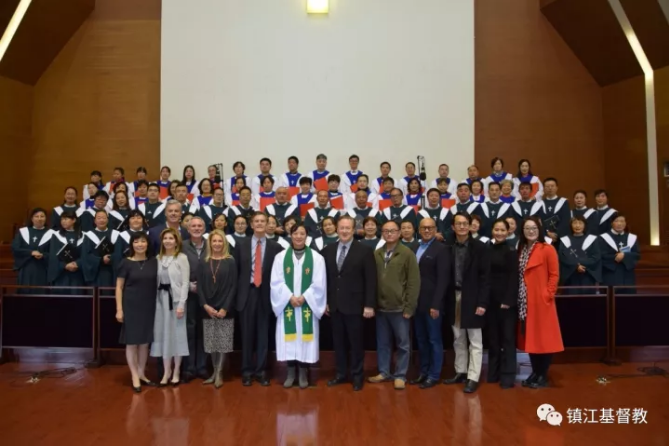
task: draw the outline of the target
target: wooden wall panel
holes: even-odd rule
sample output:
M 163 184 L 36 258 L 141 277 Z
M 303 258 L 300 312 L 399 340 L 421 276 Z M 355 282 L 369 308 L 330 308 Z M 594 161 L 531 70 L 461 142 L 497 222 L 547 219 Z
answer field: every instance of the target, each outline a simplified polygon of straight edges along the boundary
M 604 142 L 606 150 L 606 183 L 612 206 L 628 215 L 627 219 L 632 231 L 637 233 L 642 244 L 650 244 L 650 238 L 648 222 L 649 209 L 648 190 L 645 84 L 643 75 L 602 88 L 604 127 Z
M 95 10 L 59 54 L 36 85 L 33 120 L 34 152 L 31 176 L 31 187 L 28 202 L 52 207 L 61 201 L 63 187 L 72 184 L 79 188 L 88 181 L 88 175 L 93 169 L 102 170 L 105 180 L 110 178 L 113 167 L 119 165 L 125 167 L 127 176 L 132 179 L 137 166 L 147 166 L 151 178 L 157 177 L 159 167 L 160 69 L 160 0 L 144 0 L 135 3 L 138 13 L 134 16 L 131 1 L 99 0 Z M 122 8 L 122 15 L 116 8 Z
M 0 213 L 0 241 L 11 241 L 13 224 L 23 221 L 26 215 L 26 177 L 29 170 L 27 161 L 29 161 L 31 149 L 31 123 L 33 88 L 28 85 L 0 76 L 0 146 L 2 154 L 3 173 L 0 177 L 0 190 L 4 191 L 3 209 Z
M 582 188 L 590 192 L 604 185 L 601 102 L 600 87 L 541 13 L 538 0 L 477 0 L 475 4 L 476 118 L 476 162 L 484 173 L 490 172 L 490 160 L 496 156 L 503 157 L 510 172 L 516 173 L 518 159 L 529 158 L 532 162 L 534 172 L 542 178 L 551 176 L 559 178 L 561 194 L 570 198 L 574 190 Z
M 666 246 L 669 246 L 669 177 L 664 177 L 663 166 L 665 163 L 669 163 L 669 67 L 665 67 L 655 71 L 656 122 L 658 153 L 659 175 L 659 192 L 661 212 L 661 243 Z

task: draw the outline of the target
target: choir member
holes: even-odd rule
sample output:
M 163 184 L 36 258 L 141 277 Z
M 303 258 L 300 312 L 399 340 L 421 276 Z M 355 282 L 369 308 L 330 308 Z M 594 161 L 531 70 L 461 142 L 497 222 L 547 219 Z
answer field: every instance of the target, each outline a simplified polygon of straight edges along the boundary
M 436 223 L 436 227 L 435 238 L 440 242 L 444 241 L 445 237 L 448 237 L 451 232 L 452 215 L 449 209 L 441 206 L 440 201 L 441 196 L 439 190 L 432 188 L 427 193 L 427 202 L 426 207 L 419 212 L 417 216 L 417 222 L 420 229 L 420 222 L 425 218 L 432 218 Z
M 358 188 L 357 183 L 359 176 L 363 174 L 363 172 L 358 170 L 359 161 L 359 157 L 356 155 L 351 155 L 349 158 L 349 164 L 350 170 L 344 173 L 341 177 L 341 182 L 339 190 L 344 196 L 348 196 L 349 194 L 357 192 Z
M 478 215 L 472 215 L 472 221 L 470 225 L 470 232 L 472 239 L 477 240 L 485 244 L 487 244 L 490 240 L 490 238 L 480 234 L 480 230 L 482 226 L 482 218 Z
M 420 176 L 415 173 L 416 167 L 413 162 L 408 162 L 405 166 L 406 176 L 399 180 L 399 184 L 398 188 L 400 188 L 405 196 L 408 192 L 409 181 L 413 178 L 419 179 L 418 180 L 422 190 L 425 188 L 425 183 L 420 180 Z
M 349 194 L 344 200 L 344 204 L 346 209 L 354 208 L 357 204 L 357 193 L 359 191 L 365 192 L 367 200 L 367 206 L 370 207 L 377 208 L 377 195 L 369 186 L 369 178 L 365 173 L 359 176 L 357 184 L 359 189 L 354 193 Z
M 320 254 L 306 246 L 307 231 L 304 225 L 298 224 L 291 229 L 292 245 L 289 249 L 276 254 L 271 271 L 271 303 L 273 312 L 277 318 L 276 331 L 276 345 L 277 361 L 288 362 L 288 374 L 283 386 L 288 389 L 294 385 L 297 367 L 299 371 L 298 383 L 302 390 L 309 386 L 309 365 L 317 363 L 319 359 L 319 322 L 326 309 L 326 279 L 325 262 Z
M 477 166 L 475 165 L 470 165 L 468 168 L 468 178 L 459 183 L 465 183 L 469 186 L 471 191 L 472 182 L 477 181 L 482 181 L 482 179 L 479 174 L 479 170 Z
M 247 181 L 245 177 L 234 177 L 235 182 L 232 188 L 230 193 L 226 195 L 226 201 L 230 206 L 234 206 L 239 205 L 240 201 L 239 195 L 242 188 L 247 187 L 246 181 Z
M 137 183 L 135 191 L 135 198 L 134 196 L 136 206 L 148 202 L 148 191 L 149 183 L 145 180 L 140 180 L 135 183 Z
M 128 189 L 131 187 L 127 184 L 124 177 L 125 173 L 124 168 L 120 167 L 115 167 L 113 171 L 112 180 L 105 185 L 104 189 L 110 196 L 114 192 L 118 184 L 125 184 Z
M 376 180 L 372 182 L 371 187 L 372 189 L 377 195 L 386 190 L 384 186 L 385 180 L 390 178 L 391 166 L 390 162 L 383 161 L 380 165 L 381 176 L 376 179 Z M 390 189 L 396 187 L 394 180 L 393 179 L 393 183 Z
M 134 234 L 129 241 L 129 249 L 127 255 L 120 264 L 117 272 L 116 289 L 116 320 L 122 324 L 119 342 L 126 345 L 126 358 L 131 374 L 133 390 L 137 393 L 141 392 L 141 383 L 151 387 L 157 385 L 147 378 L 145 373 L 149 350 L 149 344 L 154 341 L 154 325 L 156 313 L 156 285 L 158 281 L 158 269 L 156 257 L 149 257 L 149 242 L 146 234 L 139 232 Z
M 382 189 L 378 196 L 377 203 L 377 207 L 382 213 L 386 209 L 392 206 L 393 201 L 391 196 L 393 188 L 395 189 L 395 180 L 389 177 L 384 179 L 382 185 Z
M 522 382 L 523 386 L 537 389 L 549 386 L 548 373 L 553 354 L 564 350 L 555 301 L 559 278 L 559 263 L 556 251 L 550 244 L 544 242 L 544 232 L 540 218 L 532 216 L 524 220 L 518 248 L 519 263 L 518 317 L 520 322 L 517 347 L 529 354 L 532 367 L 532 372 L 528 378 Z
M 198 187 L 198 182 L 196 179 L 195 169 L 192 165 L 188 165 L 184 167 L 181 183 L 187 187 L 187 200 L 191 201 L 200 194 Z
M 76 202 L 78 194 L 77 188 L 70 186 L 64 189 L 64 199 L 63 204 L 53 209 L 51 216 L 51 228 L 55 230 L 59 230 L 61 217 L 63 213 L 68 211 L 80 215 L 82 211 L 81 211 L 79 206 Z
M 109 199 L 109 195 L 103 190 L 97 192 L 94 197 L 94 206 L 91 208 L 81 212 L 79 220 L 80 228 L 82 232 L 92 231 L 95 227 L 94 219 L 96 212 L 100 210 L 107 210 Z
M 189 199 L 189 190 L 187 185 L 183 183 L 179 183 L 176 187 L 176 194 L 175 198 L 181 205 L 182 211 L 182 215 L 189 212 L 193 214 L 197 213 L 197 205 L 192 203 Z M 196 186 L 192 188 L 197 188 Z
M 105 210 L 98 210 L 94 217 L 95 228 L 84 233 L 84 239 L 81 250 L 82 271 L 86 285 L 100 287 L 114 287 L 114 271 L 113 256 L 115 248 L 115 244 L 118 243 L 119 233 L 116 229 L 110 228 L 108 225 L 110 219 Z M 108 294 L 110 292 L 106 291 L 102 293 Z
M 117 270 L 122 260 L 129 255 L 130 241 L 133 235 L 139 233 L 148 234 L 146 229 L 147 225 L 144 216 L 140 210 L 132 210 L 128 215 L 128 228 L 124 231 L 120 232 L 114 243 L 114 252 L 112 256 L 114 270 Z M 151 253 L 152 249 L 149 249 L 149 253 Z
M 265 176 L 261 181 L 261 185 L 262 189 L 259 194 L 254 197 L 252 201 L 251 206 L 255 209 L 257 209 L 261 212 L 265 212 L 265 208 L 270 205 L 274 203 L 276 199 L 276 194 L 274 188 L 274 178 L 270 176 Z
M 518 259 L 517 252 L 506 242 L 510 229 L 509 222 L 499 217 L 494 223 L 492 229 L 493 238 L 490 254 L 490 305 L 486 313 L 486 319 L 488 331 L 488 368 L 487 383 L 499 383 L 502 389 L 513 388 L 516 374 L 516 333 L 518 286 Z
M 595 192 L 596 210 L 596 214 L 598 221 L 598 225 L 599 235 L 604 234 L 610 231 L 613 221 L 617 215 L 618 211 L 608 206 L 608 194 L 605 190 L 601 189 L 596 191 Z
M 167 199 L 171 194 L 170 186 L 172 182 L 170 180 L 171 173 L 171 169 L 167 166 L 162 166 L 160 173 L 160 177 L 156 184 L 160 187 L 159 196 L 161 200 Z
M 213 182 L 209 178 L 205 178 L 200 181 L 198 188 L 200 195 L 193 199 L 193 204 L 198 210 L 203 207 L 210 204 L 213 196 Z
M 112 201 L 112 207 L 109 213 L 109 224 L 112 229 L 122 231 L 122 227 L 129 213 L 132 209 L 129 203 L 129 198 L 127 193 L 123 191 L 119 191 L 114 194 Z
M 478 203 L 484 203 L 486 198 L 483 192 L 483 182 L 480 180 L 475 180 L 470 183 L 471 195 L 471 201 Z
M 153 227 L 157 225 L 165 224 L 165 217 L 164 213 L 165 207 L 165 203 L 160 200 L 160 186 L 156 183 L 151 183 L 148 188 L 147 195 L 148 200 L 146 202 L 138 204 L 137 208 L 146 218 L 149 227 Z
M 208 178 L 210 181 L 212 186 L 212 190 L 219 187 L 223 187 L 223 185 L 221 179 L 220 173 L 219 173 L 216 165 L 210 165 L 208 168 Z M 200 186 L 200 191 L 202 191 L 201 187 Z
M 517 200 L 514 194 L 514 189 L 515 187 L 513 182 L 508 180 L 503 180 L 500 184 L 501 188 L 501 192 L 500 199 L 503 202 L 507 204 L 511 204 Z
M 178 232 L 172 228 L 167 228 L 160 234 L 160 247 L 158 257 L 158 276 L 157 280 L 158 288 L 157 301 L 154 324 L 154 335 L 151 347 L 151 356 L 162 358 L 164 373 L 159 385 L 164 386 L 169 382 L 176 387 L 180 382 L 180 369 L 182 357 L 189 355 L 186 322 L 186 303 L 188 296 L 190 281 L 190 268 L 187 256 L 182 251 L 182 240 Z M 174 368 L 171 367 L 174 359 Z
M 11 249 L 14 262 L 14 270 L 18 272 L 17 285 L 36 286 L 47 286 L 47 272 L 49 253 L 49 243 L 53 232 L 46 227 L 46 211 L 41 208 L 35 208 L 30 213 L 30 217 L 25 227 L 20 228 L 13 240 L 11 245 Z M 19 293 L 44 293 L 39 290 L 34 291 L 29 289 L 19 289 Z
M 404 203 L 412 207 L 417 214 L 421 208 L 421 200 L 423 196 L 421 186 L 421 182 L 419 178 L 414 177 L 410 179 L 407 185 L 407 193 L 404 199 Z
M 103 181 L 101 172 L 97 170 L 93 170 L 90 175 L 90 180 L 88 184 L 83 187 L 82 192 L 84 201 L 93 197 L 94 193 L 98 190 L 104 189 L 105 185 Z M 96 191 L 91 194 L 90 190 L 86 187 L 91 184 L 95 185 Z
M 574 203 L 574 207 L 571 211 L 571 217 L 581 217 L 586 221 L 587 225 L 586 225 L 588 234 L 599 235 L 599 221 L 597 213 L 595 209 L 587 207 L 587 193 L 583 190 L 577 190 L 574 194 L 573 199 Z
M 383 210 L 384 222 L 392 220 L 396 222 L 400 226 L 403 221 L 411 222 L 415 228 L 417 220 L 416 213 L 412 207 L 403 203 L 403 195 L 402 190 L 398 188 L 393 188 L 390 194 L 392 205 Z
M 251 206 L 252 194 L 251 189 L 247 187 L 243 187 L 240 191 L 240 203 L 237 205 L 229 206 L 225 211 L 229 221 L 229 226 L 232 227 L 233 221 L 237 216 L 242 216 L 248 219 L 252 215 L 255 213 L 255 209 Z M 247 231 L 247 235 L 250 235 L 250 231 L 251 230 Z
M 626 217 L 622 214 L 618 213 L 611 223 L 612 228 L 609 232 L 605 233 L 600 236 L 600 244 L 602 260 L 602 281 L 604 285 L 611 286 L 636 286 L 636 281 L 635 268 L 639 261 L 640 257 L 640 253 L 637 235 L 631 233 L 627 231 Z M 632 294 L 636 292 L 634 288 L 621 289 L 620 294 Z
M 141 166 L 136 169 L 136 179 L 132 184 L 132 188 L 133 193 L 137 193 L 138 187 L 140 181 L 144 181 L 148 183 L 147 180 L 147 169 Z
M 452 195 L 455 195 L 457 187 L 457 184 L 449 177 L 450 169 L 447 164 L 440 164 L 438 170 L 439 176 L 431 183 L 430 188 L 434 188 L 439 189 L 439 183 L 441 180 L 445 181 L 445 189 L 444 193 L 448 193 Z
M 555 245 L 559 244 L 559 239 L 570 234 L 570 212 L 568 202 L 566 198 L 562 198 L 557 196 L 558 188 L 558 180 L 552 177 L 550 177 L 544 180 L 544 195 L 542 199 L 545 213 L 543 225 L 546 230 L 547 234 L 552 240 Z
M 336 243 L 338 240 L 337 228 L 335 218 L 327 216 L 321 221 L 321 236 L 313 238 L 313 241 L 310 245 L 310 247 L 320 253 L 326 246 L 332 243 Z
M 287 241 L 277 234 L 276 231 L 278 227 L 278 222 L 276 217 L 272 215 L 268 215 L 268 218 L 266 228 L 266 236 L 268 240 L 272 240 L 276 242 L 280 245 L 285 249 L 291 245 Z
M 312 171 L 305 176 L 311 178 L 313 187 L 313 192 L 321 190 L 327 190 L 328 186 L 327 179 L 330 174 L 330 172 L 326 169 L 327 165 L 327 156 L 324 154 L 318 154 L 316 159 L 316 163 L 317 169 Z
M 226 354 L 232 352 L 233 347 L 235 298 L 237 287 L 237 269 L 235 261 L 230 252 L 225 234 L 219 230 L 214 230 L 209 236 L 207 242 L 206 255 L 200 262 L 197 272 L 197 292 L 200 306 L 204 309 L 203 320 L 204 344 L 204 351 L 211 355 L 214 372 L 212 376 L 202 384 L 213 384 L 218 390 L 223 384 L 223 367 Z
M 64 211 L 61 216 L 60 230 L 53 232 L 48 250 L 47 282 L 52 286 L 60 287 L 54 292 L 57 294 L 78 294 L 76 290 L 70 289 L 73 287 L 80 287 L 84 286 L 83 269 L 81 257 L 81 245 L 83 242 L 83 237 L 77 228 L 77 217 L 75 213 L 71 211 Z
M 456 201 L 457 185 L 453 182 L 449 184 L 447 180 L 441 178 L 436 181 L 437 185 L 436 187 L 440 194 L 440 201 L 441 207 L 449 209 L 455 205 Z M 451 194 L 451 190 L 453 191 Z
M 515 186 L 515 190 L 518 192 L 522 183 L 529 183 L 531 188 L 530 197 L 539 201 L 543 198 L 543 186 L 539 178 L 532 173 L 530 161 L 526 159 L 521 159 L 518 164 L 518 172 L 516 176 L 513 180 Z
M 284 219 L 284 232 L 283 239 L 289 243 L 291 243 L 290 230 L 293 226 L 297 224 L 300 220 L 297 216 L 291 215 Z M 308 247 L 311 243 L 311 239 L 306 243 Z
M 532 184 L 525 182 L 519 186 L 519 191 L 520 199 L 512 204 L 512 207 L 519 229 L 523 221 L 529 217 L 536 217 L 542 220 L 542 223 L 545 219 L 545 212 L 543 203 L 532 197 Z
M 492 170 L 491 174 L 486 178 L 483 181 L 485 188 L 485 195 L 488 195 L 488 188 L 489 184 L 494 183 L 500 184 L 502 181 L 507 180 L 512 181 L 513 177 L 511 173 L 506 172 L 504 169 L 504 161 L 498 157 L 494 157 L 491 162 L 491 166 Z
M 299 185 L 299 181 L 302 176 L 298 171 L 299 165 L 299 159 L 295 156 L 288 157 L 288 171 L 279 178 L 277 187 L 284 187 L 288 188 L 289 196 L 291 197 L 299 193 L 300 190 Z M 259 209 L 264 213 L 264 206 Z M 264 187 L 265 178 L 262 179 L 263 185 Z M 273 187 L 274 182 L 272 182 Z
M 275 203 L 268 205 L 265 209 L 265 213 L 275 217 L 277 224 L 276 232 L 279 236 L 283 236 L 285 232 L 283 227 L 283 223 L 286 217 L 293 215 L 294 216 L 299 216 L 299 211 L 298 206 L 290 202 L 288 188 L 284 187 L 279 187 L 276 191 L 276 199 Z
M 386 242 L 378 236 L 379 232 L 380 222 L 373 217 L 368 216 L 362 221 L 364 232 L 364 237 L 358 240 L 360 242 L 375 250 L 382 247 Z
M 504 219 L 507 223 L 509 227 L 509 231 L 506 240 L 507 244 L 514 250 L 517 250 L 519 239 L 517 235 L 517 223 L 515 217 L 511 216 L 504 217 Z
M 416 230 L 413 222 L 409 221 L 402 221 L 400 230 L 401 240 L 400 239 L 401 244 L 411 249 L 415 253 L 419 246 L 419 241 L 415 238 Z
M 489 212 L 488 218 L 493 221 L 501 218 L 505 218 L 512 214 L 511 205 L 502 201 L 500 198 L 501 194 L 501 187 L 499 183 L 495 182 L 491 182 L 487 184 L 488 192 L 488 199 L 485 204 Z
M 346 213 L 353 218 L 355 223 L 354 228 L 354 235 L 358 238 L 364 237 L 365 234 L 363 226 L 363 220 L 369 217 L 375 218 L 380 226 L 382 219 L 382 214 L 376 209 L 369 206 L 369 201 L 367 193 L 365 190 L 359 189 L 355 194 L 355 206 L 351 207 Z M 359 184 L 363 180 L 359 179 Z
M 262 188 L 261 182 L 264 177 L 271 176 L 275 181 L 275 187 L 279 185 L 276 184 L 276 178 L 271 173 L 272 161 L 268 158 L 262 158 L 259 164 L 261 173 L 253 178 L 252 179 L 250 187 L 253 195 L 258 195 Z
M 168 189 L 169 191 L 169 195 L 162 201 L 166 202 L 170 200 L 176 200 L 176 190 L 177 186 L 182 182 L 175 180 L 169 183 Z
M 232 222 L 232 227 L 234 231 L 232 235 L 236 243 L 238 243 L 240 239 L 246 238 L 250 229 L 248 223 L 248 217 L 241 215 L 237 215 Z
M 465 182 L 461 182 L 457 187 L 456 193 L 457 195 L 457 201 L 455 205 L 451 209 L 451 213 L 454 215 L 460 212 L 465 212 L 470 215 L 477 212 L 480 204 L 472 201 L 471 198 L 471 188 L 469 184 Z
M 344 194 L 340 190 L 340 185 L 341 179 L 337 174 L 333 174 L 328 177 L 328 193 L 331 206 L 339 211 L 344 211 L 346 207 Z M 355 188 L 357 191 L 357 182 Z
M 291 203 L 297 207 L 299 214 L 303 220 L 306 216 L 307 212 L 315 206 L 317 195 L 311 192 L 312 186 L 312 179 L 308 177 L 302 177 L 299 182 L 300 188 L 300 193 L 292 197 Z M 319 189 L 318 192 L 323 191 L 327 193 L 327 188 L 323 190 Z
M 201 207 L 198 212 L 199 216 L 204 219 L 206 225 L 210 226 L 215 215 L 223 213 L 226 207 L 224 197 L 224 191 L 219 186 L 213 190 L 212 199 L 210 203 Z
M 93 198 L 99 189 L 96 183 L 91 182 L 83 187 L 85 192 L 84 196 L 86 197 L 79 205 L 79 210 L 85 210 L 93 207 L 94 203 L 94 198 Z
M 305 218 L 304 223 L 310 237 L 316 238 L 322 235 L 322 231 L 321 224 L 324 218 L 329 216 L 337 220 L 340 212 L 329 205 L 329 195 L 327 191 L 318 191 L 317 196 L 317 206 L 314 208 L 309 210 Z
M 191 220 L 194 216 L 195 215 L 189 212 L 185 212 L 181 217 L 181 227 L 185 230 L 187 231 Z
M 560 278 L 562 286 L 594 286 L 602 282 L 601 252 L 597 236 L 587 233 L 587 224 L 583 217 L 575 217 L 570 220 L 571 234 L 560 238 L 559 254 L 560 268 Z M 595 293 L 595 289 L 566 289 L 564 293 L 578 295 Z
M 230 198 L 232 194 L 238 194 L 239 191 L 236 185 L 237 184 L 237 180 L 241 178 L 244 182 L 243 186 L 247 186 L 248 178 L 245 174 L 245 170 L 246 168 L 244 162 L 238 161 L 233 164 L 233 171 L 235 175 L 227 179 L 224 186 L 224 190 L 226 197 L 227 203 L 232 203 Z

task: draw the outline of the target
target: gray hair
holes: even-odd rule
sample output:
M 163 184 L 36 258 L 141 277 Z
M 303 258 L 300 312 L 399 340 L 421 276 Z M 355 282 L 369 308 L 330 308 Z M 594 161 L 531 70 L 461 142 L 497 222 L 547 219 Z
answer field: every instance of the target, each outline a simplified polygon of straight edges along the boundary
M 206 226 L 206 224 L 203 218 L 199 216 L 195 215 L 193 215 L 193 216 L 189 222 L 189 226 L 190 228 L 190 224 L 195 220 L 201 220 L 204 225 Z
M 165 209 L 173 205 L 177 205 L 180 209 L 182 206 L 182 204 L 178 201 L 175 199 L 171 199 L 167 201 L 165 205 Z

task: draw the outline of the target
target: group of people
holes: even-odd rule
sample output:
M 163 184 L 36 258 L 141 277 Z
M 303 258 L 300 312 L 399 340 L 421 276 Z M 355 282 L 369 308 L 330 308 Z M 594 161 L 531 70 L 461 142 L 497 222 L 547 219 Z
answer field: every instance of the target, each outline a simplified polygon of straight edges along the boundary
M 606 191 L 596 191 L 597 209 L 587 207 L 587 193 L 577 190 L 571 211 L 567 200 L 558 196 L 558 181 L 550 177 L 542 182 L 532 174 L 529 161 L 521 160 L 517 177 L 505 172 L 501 158 L 491 160 L 492 174 L 483 179 L 472 165 L 464 182 L 451 182 L 447 165 L 439 166 L 439 176 L 428 190 L 410 162 L 406 166 L 407 176 L 397 181 L 390 177 L 390 163 L 381 163 L 381 176 L 372 181 L 358 169 L 359 157 L 350 156 L 351 170 L 340 176 L 327 172 L 327 158 L 321 154 L 316 158 L 317 169 L 302 176 L 296 156 L 288 159 L 288 173 L 274 177 L 269 159 L 260 160 L 261 175 L 247 178 L 243 162 L 233 164 L 235 176 L 223 181 L 216 166 L 209 167 L 209 177 L 197 182 L 193 166 L 186 166 L 182 181 L 170 181 L 170 168 L 162 168 L 160 181 L 147 183 L 145 168 L 137 168 L 138 180 L 125 182 L 123 168 L 115 168 L 113 180 L 105 185 L 99 172 L 93 172 L 80 204 L 76 187 L 66 187 L 63 204 L 53 209 L 49 226 L 45 209 L 32 210 L 29 224 L 18 232 L 12 245 L 19 285 L 64 287 L 59 293 L 76 293 L 76 286 L 116 287 L 117 308 L 134 388 L 139 392 L 142 383 L 154 385 L 144 374 L 148 356 L 161 357 L 159 385 L 175 384 L 200 376 L 220 388 L 225 354 L 231 351 L 235 319 L 242 325 L 242 383 L 269 385 L 266 369 L 270 318 L 276 318 L 277 360 L 289 362 L 285 386 L 308 387 L 308 366 L 318 361 L 319 319 L 331 317 L 338 371 L 328 386 L 348 381 L 348 371 L 355 390 L 363 388 L 363 320 L 376 318 L 379 374 L 367 379 L 371 382 L 394 381 L 395 389 L 405 388 L 410 346 L 410 322 L 413 318 L 421 361 L 420 376 L 410 382 L 426 389 L 439 383 L 443 362 L 442 321 L 445 317 L 453 328 L 456 375 L 444 383 L 464 383 L 466 393 L 478 389 L 482 355 L 482 326 L 489 325 L 489 380 L 507 388 L 514 386 L 516 347 L 530 353 L 532 373 L 523 386 L 545 387 L 552 354 L 563 349 L 554 300 L 558 285 L 568 286 L 566 293 L 593 293 L 592 285 L 633 286 L 639 251 L 636 236 L 626 231 L 625 216 L 609 207 Z M 397 358 L 394 372 L 390 371 L 394 337 Z M 212 356 L 213 376 L 207 373 L 207 355 Z

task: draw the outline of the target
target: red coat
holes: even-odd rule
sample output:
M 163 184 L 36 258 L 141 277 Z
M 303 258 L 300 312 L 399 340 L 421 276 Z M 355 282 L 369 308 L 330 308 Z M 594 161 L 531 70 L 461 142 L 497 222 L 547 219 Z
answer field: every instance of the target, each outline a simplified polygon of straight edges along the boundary
M 552 353 L 564 351 L 555 302 L 555 295 L 558 287 L 559 277 L 559 263 L 556 250 L 550 245 L 538 242 L 529 259 L 524 275 L 525 282 L 527 289 L 527 307 L 526 330 L 524 335 L 519 329 L 518 339 L 518 348 L 528 353 Z

